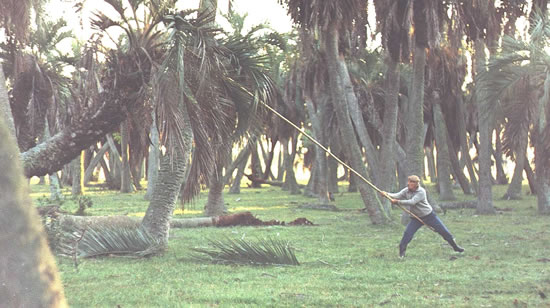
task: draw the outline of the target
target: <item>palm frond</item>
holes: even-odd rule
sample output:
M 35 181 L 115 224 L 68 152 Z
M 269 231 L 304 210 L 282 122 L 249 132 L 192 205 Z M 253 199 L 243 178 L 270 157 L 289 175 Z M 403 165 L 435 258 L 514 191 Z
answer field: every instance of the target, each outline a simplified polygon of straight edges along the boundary
M 190 248 L 194 253 L 191 257 L 197 260 L 202 261 L 224 264 L 259 265 L 298 265 L 300 264 L 295 255 L 294 250 L 289 243 L 282 240 L 270 238 L 258 240 L 255 242 L 248 242 L 242 239 L 233 239 L 227 238 L 223 240 L 208 240 L 211 247 L 205 248 Z
M 139 257 L 145 257 L 159 253 L 164 248 L 162 243 L 157 240 L 144 229 L 137 226 L 111 226 L 104 225 L 100 226 L 90 227 L 84 230 L 75 230 L 65 231 L 61 238 L 60 243 L 58 248 L 61 255 L 70 257 L 85 258 L 110 255 L 117 255 Z

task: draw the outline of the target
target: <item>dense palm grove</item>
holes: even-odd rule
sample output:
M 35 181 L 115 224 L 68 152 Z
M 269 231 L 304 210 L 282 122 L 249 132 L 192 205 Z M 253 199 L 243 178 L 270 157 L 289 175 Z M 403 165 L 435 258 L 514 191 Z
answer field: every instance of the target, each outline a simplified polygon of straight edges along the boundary
M 349 181 L 349 190 L 358 189 L 372 223 L 381 225 L 391 220 L 389 202 L 380 199 L 368 185 L 353 176 L 338 178 L 338 164 L 302 135 L 306 132 L 382 190 L 390 191 L 403 186 L 408 174 L 419 174 L 436 182 L 441 201 L 455 199 L 452 187 L 458 184 L 464 193 L 477 195 L 477 213 L 494 214 L 492 184 L 510 184 L 504 198 L 517 199 L 522 197 L 521 185 L 525 171 L 531 192 L 537 196 L 539 214 L 550 215 L 550 81 L 548 47 L 550 31 L 547 0 L 518 1 L 354 0 L 324 1 L 280 0 L 296 25 L 291 33 L 279 33 L 262 24 L 247 30 L 242 26 L 245 17 L 233 12 L 231 0 L 226 18 L 231 27 L 224 30 L 216 24 L 217 0 L 201 0 L 198 10 L 178 10 L 176 0 L 105 0 L 114 14 L 96 13 L 92 20 L 93 35 L 78 42 L 62 20 L 48 20 L 43 12 L 44 0 L 1 0 L 0 7 L 1 46 L 0 101 L 3 122 L 1 142 L 2 188 L 20 185 L 19 171 L 5 171 L 18 155 L 25 177 L 48 176 L 53 200 L 60 197 L 60 185 L 71 185 L 73 194 L 82 194 L 82 187 L 96 178 L 100 169 L 108 186 L 126 193 L 142 188 L 140 182 L 145 176 L 148 181 L 146 198 L 151 202 L 140 227 L 162 243 L 167 243 L 170 218 L 178 200 L 189 202 L 202 188 L 209 187 L 205 216 L 224 215 L 223 188 L 231 184 L 231 193 L 237 193 L 245 174 L 253 187 L 266 183 L 281 185 L 290 194 L 302 193 L 295 177 L 295 162 L 303 160 L 311 175 L 303 193 L 318 198 L 319 204 L 329 204 L 341 180 Z M 16 293 L 28 279 L 37 290 L 36 298 L 14 299 L 14 303 L 63 303 L 57 275 L 28 271 L 30 275 L 7 291 Z M 41 232 L 25 219 L 36 220 L 24 195 L 2 205 L 2 235 L 24 227 L 38 239 Z M 266 103 L 303 130 L 299 132 L 264 107 Z M 73 51 L 57 49 L 60 41 L 73 38 Z M 504 163 L 508 159 L 514 162 L 514 174 L 505 174 Z M 3 220 L 21 217 L 19 224 L 7 224 Z M 74 1 L 75 10 L 82 9 L 86 1 Z M 53 262 L 38 258 L 34 262 L 47 262 L 54 273 Z M 123 30 L 114 38 L 114 29 Z M 377 39 L 382 45 L 372 47 Z

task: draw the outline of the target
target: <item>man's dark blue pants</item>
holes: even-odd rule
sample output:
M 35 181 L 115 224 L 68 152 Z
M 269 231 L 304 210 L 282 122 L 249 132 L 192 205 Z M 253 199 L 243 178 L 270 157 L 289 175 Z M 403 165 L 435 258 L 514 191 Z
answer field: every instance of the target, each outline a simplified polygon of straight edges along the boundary
M 431 227 L 438 233 L 448 242 L 453 242 L 453 236 L 446 227 L 436 214 L 432 211 L 431 213 L 427 215 L 419 218 L 426 224 Z M 414 235 L 419 228 L 424 224 L 417 219 L 412 217 L 406 228 L 400 243 L 400 251 L 405 251 L 408 244 L 412 239 Z

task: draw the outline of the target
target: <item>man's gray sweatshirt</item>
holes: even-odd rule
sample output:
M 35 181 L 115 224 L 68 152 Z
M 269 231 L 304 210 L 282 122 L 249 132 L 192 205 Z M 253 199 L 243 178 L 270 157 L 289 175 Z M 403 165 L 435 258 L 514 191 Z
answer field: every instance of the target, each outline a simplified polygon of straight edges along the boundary
M 430 204 L 428 203 L 425 189 L 419 186 L 415 191 L 410 191 L 407 187 L 396 193 L 387 193 L 391 198 L 399 200 L 398 204 L 400 205 L 409 206 L 411 212 L 421 218 L 425 216 L 430 214 L 433 210 Z

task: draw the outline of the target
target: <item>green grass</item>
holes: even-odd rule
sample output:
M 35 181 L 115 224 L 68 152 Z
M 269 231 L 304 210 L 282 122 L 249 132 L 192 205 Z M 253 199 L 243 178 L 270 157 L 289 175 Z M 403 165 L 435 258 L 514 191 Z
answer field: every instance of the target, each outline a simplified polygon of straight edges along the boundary
M 78 269 L 69 258 L 57 258 L 67 298 L 71 307 L 212 307 L 314 307 L 325 306 L 358 307 L 384 306 L 423 307 L 550 307 L 550 266 L 545 262 L 550 260 L 550 217 L 537 216 L 535 197 L 526 196 L 520 201 L 494 201 L 496 207 L 513 209 L 490 216 L 477 216 L 472 209 L 452 210 L 439 215 L 466 251 L 463 255 L 457 254 L 436 234 L 426 228 L 420 230 L 411 243 L 404 260 L 399 259 L 397 246 L 405 226 L 396 223 L 386 226 L 371 226 L 367 214 L 357 210 L 363 205 L 357 193 L 336 194 L 336 205 L 344 211 L 338 212 L 298 209 L 299 204 L 315 202 L 315 199 L 289 195 L 278 188 L 267 187 L 262 189 L 243 188 L 240 195 L 224 195 L 230 212 L 249 211 L 262 220 L 278 219 L 288 222 L 304 216 L 318 226 L 285 226 L 178 229 L 172 230 L 168 250 L 162 255 L 146 259 L 114 258 L 80 259 Z M 190 257 L 191 248 L 208 247 L 207 239 L 223 238 L 250 239 L 272 238 L 290 241 L 301 266 L 240 266 L 203 263 Z M 138 215 L 146 210 L 148 202 L 143 199 L 143 193 L 125 194 L 91 188 L 85 193 L 93 199 L 93 205 L 87 212 L 93 215 Z M 177 217 L 199 217 L 206 198 L 203 194 L 190 209 Z M 33 185 L 33 200 L 47 193 L 47 187 Z M 506 186 L 494 186 L 494 198 L 503 194 Z M 62 205 L 66 210 L 75 211 L 77 206 L 70 201 Z M 396 222 L 400 212 L 396 208 L 393 213 Z

